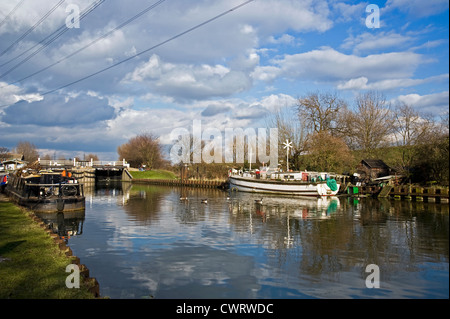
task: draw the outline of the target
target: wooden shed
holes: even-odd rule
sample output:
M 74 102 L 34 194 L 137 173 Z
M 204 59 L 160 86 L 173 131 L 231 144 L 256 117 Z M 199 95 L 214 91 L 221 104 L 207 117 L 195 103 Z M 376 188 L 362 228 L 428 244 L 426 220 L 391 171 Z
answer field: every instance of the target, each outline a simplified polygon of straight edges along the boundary
M 368 178 L 373 179 L 385 176 L 390 175 L 391 171 L 391 168 L 385 163 L 382 160 L 378 159 L 364 159 L 358 164 L 357 169 L 357 173 L 360 174 L 362 180 L 363 179 Z

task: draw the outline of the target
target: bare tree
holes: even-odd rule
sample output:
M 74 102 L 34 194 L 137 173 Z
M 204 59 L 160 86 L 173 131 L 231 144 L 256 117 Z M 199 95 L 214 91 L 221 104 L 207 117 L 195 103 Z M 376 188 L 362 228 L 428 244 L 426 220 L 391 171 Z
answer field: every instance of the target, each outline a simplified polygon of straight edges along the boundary
M 393 130 L 393 117 L 390 109 L 390 105 L 386 100 L 384 96 L 377 92 L 371 91 L 364 94 L 360 94 L 356 99 L 356 112 L 349 112 L 347 119 L 349 136 L 354 148 L 362 150 L 365 157 L 371 157 L 376 156 L 376 151 L 381 147 L 389 144 L 389 137 Z
M 279 158 L 282 160 L 286 158 L 286 151 L 283 146 L 283 143 L 287 140 L 292 141 L 292 146 L 289 166 L 292 168 L 300 169 L 299 156 L 305 151 L 307 139 L 308 137 L 307 122 L 306 118 L 296 116 L 296 108 L 292 106 L 284 106 L 277 109 L 266 118 L 266 127 L 271 128 L 277 127 L 278 131 L 278 146 Z
M 419 182 L 428 181 L 435 181 L 442 185 L 449 185 L 449 135 L 447 130 L 441 126 L 436 125 L 431 129 L 430 129 L 418 143 L 416 146 L 417 156 L 415 162 L 414 179 Z
M 443 131 L 447 133 L 448 136 L 449 132 L 449 111 L 446 112 L 440 116 L 441 121 L 441 125 L 443 129 Z
M 99 159 L 97 155 L 95 154 L 89 153 L 89 154 L 84 156 L 84 160 L 89 161 L 92 159 L 94 161 L 99 161 Z
M 336 93 L 311 93 L 306 96 L 298 100 L 297 110 L 300 121 L 304 121 L 311 132 L 329 131 L 333 135 L 341 135 L 343 130 L 343 123 L 340 119 L 340 112 L 347 108 L 347 103 L 342 99 L 338 97 Z
M 410 146 L 415 144 L 424 137 L 427 132 L 434 126 L 434 122 L 430 116 L 427 116 L 416 111 L 410 106 L 404 103 L 400 103 L 395 106 L 394 111 L 394 125 L 393 127 L 397 136 L 397 141 L 398 145 L 403 146 Z
M 434 130 L 435 124 L 432 117 L 419 114 L 419 112 L 415 111 L 412 107 L 404 103 L 398 103 L 394 109 L 394 125 L 393 127 L 397 144 L 400 148 L 401 152 L 401 158 L 399 158 L 396 168 L 408 177 L 410 176 L 410 169 L 414 162 L 417 155 L 416 145 L 426 137 L 430 132 Z
M 24 160 L 29 162 L 33 162 L 37 160 L 39 156 L 39 154 L 35 145 L 27 141 L 21 141 L 16 145 L 15 152 L 23 155 Z
M 9 155 L 9 149 L 6 147 L 0 147 L 0 161 L 2 161 L 6 159 Z

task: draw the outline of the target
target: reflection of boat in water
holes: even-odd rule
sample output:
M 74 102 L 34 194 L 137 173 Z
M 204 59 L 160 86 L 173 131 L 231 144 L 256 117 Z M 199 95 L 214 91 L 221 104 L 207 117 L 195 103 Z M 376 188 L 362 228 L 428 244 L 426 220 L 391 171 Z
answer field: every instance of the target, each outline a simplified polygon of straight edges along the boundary
M 74 236 L 81 235 L 83 231 L 83 225 L 85 217 L 85 210 L 79 210 L 79 211 L 51 213 L 35 213 L 45 224 L 47 224 L 52 231 L 57 234 L 63 239 L 68 239 Z
M 238 191 L 257 193 L 279 194 L 291 196 L 334 196 L 338 193 L 340 185 L 331 177 L 329 173 L 307 172 L 281 172 L 265 167 L 261 170 L 257 170 L 253 172 L 244 172 L 233 170 L 229 171 L 229 179 L 230 189 Z
M 82 184 L 77 183 L 77 179 L 67 176 L 65 171 L 62 172 L 43 172 L 22 177 L 14 175 L 9 176 L 8 183 L 5 190 L 7 194 L 12 200 L 18 204 L 36 212 L 62 212 L 80 210 L 85 210 L 85 199 Z
M 271 247 L 277 249 L 281 247 L 288 248 L 296 247 L 302 234 L 298 229 L 303 229 L 307 235 L 311 229 L 317 229 L 317 223 L 329 222 L 333 223 L 334 217 L 339 215 L 340 200 L 336 197 L 322 197 L 318 198 L 310 197 L 283 197 L 272 195 L 266 195 L 261 199 L 260 195 L 247 193 L 231 193 L 231 200 L 228 201 L 230 216 L 239 229 L 250 232 L 261 231 L 273 233 L 273 240 L 266 242 Z
M 339 199 L 336 197 L 320 197 L 316 198 L 312 197 L 283 197 L 272 195 L 266 195 L 262 198 L 258 197 L 254 194 L 243 193 L 241 194 L 234 194 L 230 203 L 232 211 L 236 213 L 242 210 L 255 210 L 257 215 L 263 216 L 265 219 L 268 215 L 283 214 L 287 214 L 291 217 L 296 218 L 325 218 L 329 217 L 338 210 L 340 203 Z

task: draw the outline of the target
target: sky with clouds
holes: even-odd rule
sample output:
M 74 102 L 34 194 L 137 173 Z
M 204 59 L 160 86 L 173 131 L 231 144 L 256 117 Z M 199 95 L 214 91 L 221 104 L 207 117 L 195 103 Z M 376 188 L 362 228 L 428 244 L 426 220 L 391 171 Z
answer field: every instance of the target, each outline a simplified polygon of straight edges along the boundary
M 90 153 L 98 154 L 101 160 L 117 160 L 117 147 L 135 135 L 146 132 L 158 135 L 164 144 L 171 145 L 170 134 L 176 127 L 191 130 L 193 120 L 201 120 L 202 127 L 227 128 L 265 127 L 265 117 L 279 107 L 295 105 L 296 99 L 311 92 L 336 92 L 352 105 L 356 95 L 367 90 L 378 90 L 391 102 L 406 102 L 417 110 L 438 116 L 449 110 L 449 0 L 394 0 L 365 2 L 329 0 L 255 0 L 233 10 L 229 10 L 247 1 L 243 0 L 144 0 L 103 0 L 90 14 L 82 15 L 97 0 L 0 0 L 0 145 L 11 149 L 20 141 L 30 141 L 38 147 L 40 154 L 69 158 Z M 379 7 L 379 28 L 369 28 L 365 21 L 375 13 L 365 11 L 370 3 Z M 79 28 L 75 23 L 78 8 L 80 12 Z

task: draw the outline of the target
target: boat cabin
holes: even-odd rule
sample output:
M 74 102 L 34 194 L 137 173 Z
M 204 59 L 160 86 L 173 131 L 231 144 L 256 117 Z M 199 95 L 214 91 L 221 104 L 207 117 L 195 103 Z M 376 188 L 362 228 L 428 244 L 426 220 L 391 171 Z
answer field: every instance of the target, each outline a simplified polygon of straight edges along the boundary
M 325 181 L 329 178 L 331 178 L 331 174 L 327 172 L 298 171 L 292 172 L 283 172 L 277 168 L 265 167 L 260 167 L 262 168 L 250 171 L 243 171 L 234 169 L 230 170 L 230 175 L 235 175 L 249 178 L 262 179 L 267 179 L 289 181 L 296 181 L 313 182 Z

